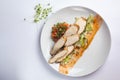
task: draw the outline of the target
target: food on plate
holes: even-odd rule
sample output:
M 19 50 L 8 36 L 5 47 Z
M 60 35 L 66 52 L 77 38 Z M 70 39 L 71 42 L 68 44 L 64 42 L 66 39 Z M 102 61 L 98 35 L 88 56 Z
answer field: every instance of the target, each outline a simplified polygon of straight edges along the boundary
M 66 38 L 65 46 L 69 46 L 73 44 L 79 40 L 79 35 L 77 34 L 72 35 L 67 37 Z
M 102 19 L 99 15 L 95 15 L 95 16 L 91 14 L 91 15 L 88 16 L 88 18 L 82 18 L 84 17 L 76 18 L 75 19 L 75 23 L 71 24 L 67 24 L 67 28 L 61 33 L 63 34 L 58 37 L 60 38 L 55 38 L 54 36 L 54 40 L 52 36 L 53 42 L 54 41 L 57 40 L 54 45 L 50 52 L 52 56 L 49 60 L 49 63 L 53 64 L 54 63 L 58 63 L 59 65 L 59 72 L 64 74 L 68 74 L 70 69 L 73 67 L 78 60 L 83 54 L 83 53 L 87 48 L 90 44 L 94 37 L 96 33 L 99 29 L 101 25 L 103 20 Z M 52 30 L 52 34 L 53 36 L 53 28 Z M 59 32 L 60 31 L 56 32 L 59 33 Z
M 72 52 L 74 48 L 74 46 L 67 46 L 69 47 L 65 47 L 62 51 L 61 49 L 57 54 L 52 57 L 51 58 L 49 61 L 49 63 L 59 62 L 63 60 L 65 57 L 66 56 Z
M 73 46 L 64 47 L 67 49 L 67 53 L 63 56 L 60 58 L 56 60 L 56 62 L 60 62 L 64 59 L 67 57 L 65 56 L 67 56 L 73 51 L 74 47 L 75 46 Z
M 54 44 L 54 46 L 51 51 L 50 53 L 51 55 L 55 55 L 57 51 L 61 48 L 62 48 L 66 41 L 66 38 L 62 37 Z
M 64 36 L 68 37 L 66 36 L 70 36 L 77 33 L 78 31 L 78 26 L 74 25 L 71 25 L 68 29 L 68 31 L 67 29 L 64 35 Z
M 61 37 L 61 35 L 62 37 L 68 28 L 69 26 L 69 24 L 65 22 L 62 23 L 53 24 L 55 25 L 52 27 L 52 32 L 51 37 L 54 42 L 57 42 Z
M 65 55 L 67 52 L 67 50 L 64 50 L 60 51 L 54 56 L 49 60 L 49 63 L 53 63 L 58 59 Z
M 82 17 L 80 18 L 74 18 L 76 19 L 75 24 L 78 25 L 79 29 L 78 34 L 80 34 L 84 31 L 86 24 L 86 19 Z

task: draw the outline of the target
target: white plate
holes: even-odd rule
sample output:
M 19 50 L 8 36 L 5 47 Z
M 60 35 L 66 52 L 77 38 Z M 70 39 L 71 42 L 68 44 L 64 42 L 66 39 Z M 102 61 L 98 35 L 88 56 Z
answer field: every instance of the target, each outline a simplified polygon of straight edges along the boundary
M 111 40 L 110 33 L 108 27 L 104 21 L 101 27 L 95 36 L 92 42 L 88 48 L 86 50 L 83 55 L 77 62 L 67 75 L 68 76 L 76 77 L 80 76 L 84 76 L 89 74 L 95 71 L 103 65 L 109 53 L 110 48 L 111 44 Z M 73 18 L 78 17 L 84 16 L 87 17 L 90 15 L 88 14 L 92 14 L 96 15 L 97 13 L 87 8 L 82 7 L 78 6 L 70 6 L 72 7 L 67 7 L 60 10 L 53 14 L 46 22 L 42 30 L 41 35 L 40 43 L 41 47 L 42 53 L 46 61 L 48 62 L 49 58 L 50 60 L 51 54 L 50 56 L 50 51 L 54 43 L 53 42 L 51 38 L 51 31 L 52 26 L 58 22 L 64 22 L 64 21 L 72 24 L 73 22 L 74 24 L 75 19 Z M 58 72 L 59 72 L 58 69 L 58 64 L 50 64 L 48 63 L 52 68 Z

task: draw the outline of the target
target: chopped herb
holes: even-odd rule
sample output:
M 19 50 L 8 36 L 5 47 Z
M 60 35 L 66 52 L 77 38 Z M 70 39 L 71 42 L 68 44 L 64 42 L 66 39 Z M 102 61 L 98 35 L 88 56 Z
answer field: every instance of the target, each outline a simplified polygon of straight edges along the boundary
M 85 32 L 86 31 L 88 32 L 92 30 L 93 26 L 93 22 L 94 16 L 91 14 L 88 18 L 87 20 Z
M 86 31 L 88 32 L 92 30 L 93 24 L 92 23 L 88 23 L 86 26 Z
M 43 5 L 39 4 L 35 6 L 34 11 L 35 9 L 34 22 L 36 23 L 40 21 L 41 20 L 46 19 L 49 13 L 52 12 L 52 7 L 45 7 L 47 8 L 45 8 L 41 6 Z M 49 6 L 51 4 L 47 5 Z
M 87 23 L 89 23 L 93 22 L 94 16 L 91 14 L 90 14 L 87 20 Z
M 72 57 L 72 54 L 68 55 L 61 63 L 63 64 L 67 64 Z
M 81 34 L 79 41 L 76 42 L 75 46 L 78 47 L 84 47 L 86 45 L 87 41 L 87 39 L 84 34 Z

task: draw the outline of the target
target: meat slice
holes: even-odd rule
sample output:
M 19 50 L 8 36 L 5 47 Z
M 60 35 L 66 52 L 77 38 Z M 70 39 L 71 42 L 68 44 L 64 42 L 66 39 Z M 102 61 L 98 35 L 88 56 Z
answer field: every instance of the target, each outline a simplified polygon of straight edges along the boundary
M 55 61 L 63 56 L 67 53 L 67 50 L 63 50 L 59 52 L 56 54 L 56 55 L 51 58 L 50 57 L 49 63 L 51 63 L 51 64 L 55 62 Z
M 75 24 L 77 24 L 79 27 L 78 34 L 81 34 L 85 29 L 86 24 L 86 20 L 81 17 L 82 18 L 77 18 Z
M 54 45 L 54 46 L 51 51 L 50 53 L 52 56 L 55 55 L 58 50 L 63 47 L 66 41 L 67 40 L 63 37 L 61 37 Z
M 56 60 L 58 61 L 55 62 L 60 62 L 64 59 L 74 50 L 74 46 L 68 46 L 67 48 L 66 46 L 67 52 L 63 57 L 62 57 Z
M 79 35 L 78 34 L 74 34 L 76 35 L 68 36 L 66 41 L 65 46 L 69 46 L 73 44 L 79 40 Z
M 72 26 L 68 28 L 69 29 L 65 32 L 64 36 L 67 36 L 65 37 L 70 36 L 77 33 L 78 31 L 78 27 L 74 25 L 72 25 Z

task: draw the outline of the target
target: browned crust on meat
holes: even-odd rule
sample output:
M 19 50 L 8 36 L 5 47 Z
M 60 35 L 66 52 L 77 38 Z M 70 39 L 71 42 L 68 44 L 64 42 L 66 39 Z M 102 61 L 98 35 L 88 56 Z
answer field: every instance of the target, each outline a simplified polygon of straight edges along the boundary
M 103 21 L 101 17 L 98 15 L 97 14 L 94 18 L 93 29 L 90 33 L 91 34 L 87 34 L 86 36 L 88 40 L 88 44 L 83 48 L 80 48 L 79 50 L 79 54 L 73 54 L 72 57 L 68 63 L 63 65 L 64 64 L 60 64 L 59 67 L 59 72 L 63 74 L 68 74 L 69 73 L 69 69 L 71 69 L 82 55 L 83 55 L 83 53 L 88 47 L 92 41 L 96 33 L 99 29 Z

